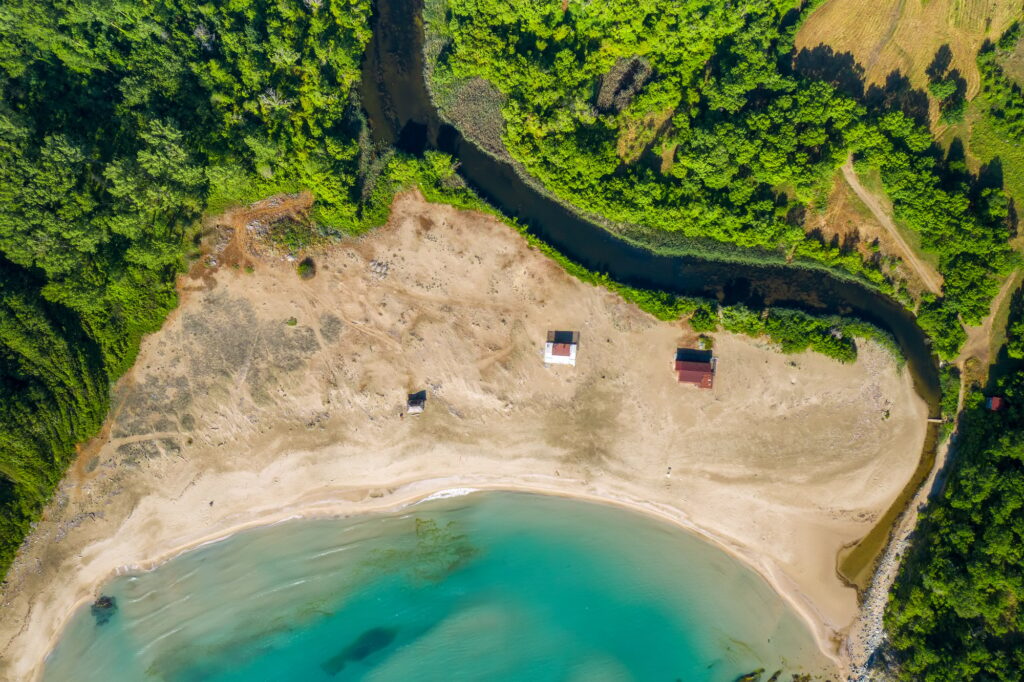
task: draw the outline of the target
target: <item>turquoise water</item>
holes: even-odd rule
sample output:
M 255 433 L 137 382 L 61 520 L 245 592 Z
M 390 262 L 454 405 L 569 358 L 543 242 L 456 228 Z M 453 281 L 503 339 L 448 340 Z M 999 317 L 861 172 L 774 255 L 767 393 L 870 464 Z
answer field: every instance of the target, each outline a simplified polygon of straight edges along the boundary
M 103 590 L 118 606 L 103 625 L 87 606 L 75 615 L 44 668 L 45 681 L 118 682 L 150 680 L 236 682 L 262 680 L 415 681 L 454 680 L 731 682 L 738 676 L 759 668 L 786 672 L 817 671 L 822 663 L 809 631 L 762 579 L 713 546 L 670 525 L 619 509 L 564 499 L 509 493 L 484 493 L 422 504 L 395 514 L 328 520 L 299 520 L 246 532 L 182 555 L 151 572 L 114 579 Z

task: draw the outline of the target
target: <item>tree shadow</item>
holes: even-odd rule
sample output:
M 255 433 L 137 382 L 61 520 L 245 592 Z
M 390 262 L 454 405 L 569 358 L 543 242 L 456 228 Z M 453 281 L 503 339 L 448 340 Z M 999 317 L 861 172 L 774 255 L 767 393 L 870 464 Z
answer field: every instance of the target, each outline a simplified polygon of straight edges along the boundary
M 868 88 L 864 98 L 866 104 L 870 107 L 888 112 L 893 111 L 901 111 L 919 125 L 927 126 L 929 118 L 928 113 L 928 96 L 921 90 L 913 88 L 908 78 L 895 70 L 889 73 L 883 86 L 873 85 Z
M 955 137 L 950 143 L 949 147 L 945 154 L 943 161 L 936 170 L 940 177 L 942 187 L 948 191 L 955 191 L 959 187 L 970 186 L 974 185 L 976 180 L 967 166 L 966 150 L 964 144 L 960 137 Z
M 810 49 L 804 48 L 797 53 L 793 60 L 793 72 L 800 77 L 828 82 L 840 92 L 857 100 L 862 100 L 865 92 L 864 69 L 850 52 L 836 53 L 832 47 L 823 44 Z
M 810 80 L 820 80 L 829 83 L 841 93 L 857 100 L 871 108 L 886 112 L 901 111 L 920 125 L 928 125 L 928 96 L 923 90 L 915 89 L 908 78 L 896 70 L 888 74 L 884 85 L 866 86 L 864 68 L 850 52 L 836 52 L 832 47 L 822 44 L 816 47 L 802 49 L 794 55 L 792 62 L 792 74 Z M 953 55 L 946 45 L 949 55 L 932 62 L 945 73 Z M 966 81 L 963 86 L 966 93 Z
M 945 74 L 952 62 L 953 54 L 948 44 L 944 44 L 938 48 L 932 61 L 926 69 L 925 72 L 930 82 L 940 80 Z
M 1003 187 L 1004 178 L 1003 175 L 1003 166 L 1000 158 L 996 157 L 989 162 L 981 166 L 978 173 L 976 185 L 978 189 L 982 190 L 987 189 L 999 189 Z
M 926 69 L 926 74 L 929 81 L 929 91 L 938 103 L 940 108 L 942 121 L 948 123 L 957 123 L 963 119 L 966 104 L 967 84 L 966 80 L 958 69 L 950 70 L 953 54 L 948 44 L 943 44 L 937 51 L 932 61 Z
M 787 211 L 785 220 L 787 224 L 796 227 L 802 227 L 806 224 L 807 207 L 801 204 L 795 204 L 790 205 Z

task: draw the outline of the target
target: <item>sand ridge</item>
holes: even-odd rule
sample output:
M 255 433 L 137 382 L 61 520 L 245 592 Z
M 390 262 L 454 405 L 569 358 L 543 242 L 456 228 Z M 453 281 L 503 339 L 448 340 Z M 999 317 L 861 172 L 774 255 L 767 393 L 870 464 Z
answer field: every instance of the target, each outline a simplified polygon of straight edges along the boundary
M 148 567 L 184 549 L 246 527 L 302 515 L 337 515 L 392 508 L 452 488 L 533 490 L 622 504 L 654 513 L 700 532 L 747 561 L 807 618 L 824 648 L 832 652 L 857 613 L 856 593 L 839 582 L 834 569 L 837 551 L 866 533 L 913 472 L 925 434 L 927 408 L 913 391 L 911 378 L 879 347 L 864 343 L 858 363 L 845 366 L 813 353 L 786 357 L 759 340 L 715 334 L 718 376 L 711 392 L 677 384 L 670 366 L 675 347 L 695 338 L 683 324 L 658 322 L 605 290 L 579 283 L 493 218 L 428 203 L 413 192 L 397 197 L 389 226 L 315 254 L 319 274 L 304 282 L 289 262 L 260 262 L 253 273 L 225 267 L 200 279 L 183 279 L 183 303 L 161 331 L 146 339 L 133 372 L 115 387 L 113 411 L 103 435 L 87 447 L 23 549 L 3 588 L 0 624 L 0 679 L 30 680 L 75 605 L 95 597 L 99 585 L 114 572 Z M 543 367 L 541 346 L 548 328 L 581 331 L 578 367 Z M 405 394 L 424 388 L 429 394 L 425 415 L 404 417 Z

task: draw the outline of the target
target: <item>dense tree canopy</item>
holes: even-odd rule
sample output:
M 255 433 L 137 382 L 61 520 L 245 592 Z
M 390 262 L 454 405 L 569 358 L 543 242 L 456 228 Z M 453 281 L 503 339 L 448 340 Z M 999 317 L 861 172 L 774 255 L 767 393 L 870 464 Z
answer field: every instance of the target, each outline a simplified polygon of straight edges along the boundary
M 1009 408 L 1001 413 L 986 410 L 981 392 L 970 393 L 955 449 L 955 459 L 945 491 L 932 504 L 916 534 L 917 540 L 896 585 L 886 613 L 886 626 L 900 664 L 900 679 L 959 682 L 966 680 L 1020 680 L 1024 665 L 1024 614 L 1019 606 L 1024 598 L 1024 374 L 1015 373 L 1002 380 L 996 392 L 1009 400 Z
M 360 145 L 361 116 L 352 94 L 369 31 L 370 0 L 235 0 L 229 3 L 200 4 L 184 0 L 10 0 L 0 5 L 0 522 L 0 574 L 4 570 L 25 531 L 58 480 L 76 443 L 95 432 L 105 412 L 110 381 L 130 366 L 142 335 L 156 328 L 175 303 L 174 276 L 183 267 L 186 242 L 202 211 L 283 191 L 311 189 L 317 197 L 317 222 L 339 229 L 359 230 L 380 207 L 361 204 Z
M 827 190 L 838 166 L 853 154 L 862 170 L 878 169 L 900 220 L 921 234 L 923 246 L 937 253 L 947 285 L 942 299 L 924 302 L 922 322 L 944 356 L 955 355 L 964 337 L 961 322 L 976 324 L 996 289 L 993 274 L 1005 271 L 1009 257 L 1006 198 L 1000 188 L 978 188 L 971 175 L 954 173 L 926 130 L 900 110 L 879 104 L 872 109 L 820 80 L 805 78 L 793 70 L 793 34 L 810 5 L 791 0 L 754 0 L 740 4 L 685 1 L 539 3 L 530 0 L 430 0 L 430 28 L 443 43 L 432 70 L 435 97 L 447 111 L 465 83 L 485 80 L 499 93 L 490 106 L 500 106 L 504 124 L 503 142 L 509 153 L 550 190 L 576 206 L 618 222 L 784 255 L 788 259 L 815 261 L 859 276 L 885 291 L 893 291 L 873 260 L 810 237 L 794 215 Z

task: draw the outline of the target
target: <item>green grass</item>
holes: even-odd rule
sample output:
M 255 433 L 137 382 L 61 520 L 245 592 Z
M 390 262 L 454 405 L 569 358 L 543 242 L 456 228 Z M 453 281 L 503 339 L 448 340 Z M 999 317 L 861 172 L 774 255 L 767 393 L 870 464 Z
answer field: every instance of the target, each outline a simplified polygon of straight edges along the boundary
M 970 141 L 970 151 L 981 164 L 986 164 L 997 158 L 1001 161 L 1002 165 L 1004 186 L 1018 207 L 1024 207 L 1024 144 L 1007 139 L 996 130 L 988 118 L 979 114 L 973 123 Z

